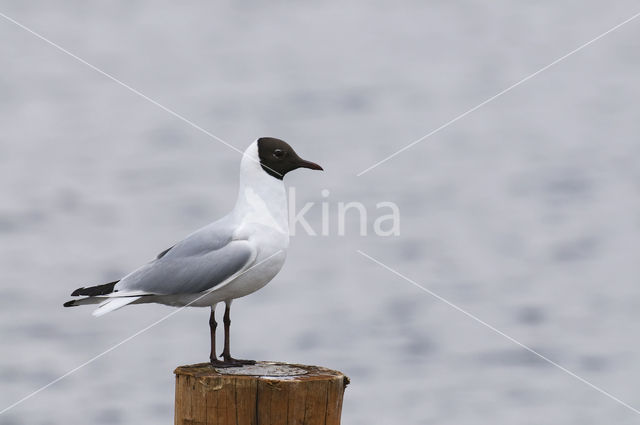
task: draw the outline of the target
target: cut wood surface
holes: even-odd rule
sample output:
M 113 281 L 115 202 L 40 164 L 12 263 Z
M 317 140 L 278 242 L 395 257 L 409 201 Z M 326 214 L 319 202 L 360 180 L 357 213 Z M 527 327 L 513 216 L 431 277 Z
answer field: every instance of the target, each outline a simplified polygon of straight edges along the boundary
M 340 372 L 321 367 L 273 362 L 259 362 L 254 365 L 229 368 L 214 368 L 209 363 L 181 366 L 176 369 L 175 425 L 215 424 L 223 425 L 339 425 L 340 420 L 344 390 L 349 381 L 347 377 Z

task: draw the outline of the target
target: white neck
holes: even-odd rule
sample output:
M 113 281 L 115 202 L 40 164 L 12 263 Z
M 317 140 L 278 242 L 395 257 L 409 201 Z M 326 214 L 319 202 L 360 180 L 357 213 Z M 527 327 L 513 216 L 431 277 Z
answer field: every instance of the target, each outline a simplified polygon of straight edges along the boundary
M 246 223 L 256 223 L 266 225 L 289 235 L 287 201 L 285 187 L 283 181 L 275 178 L 265 172 L 259 162 L 257 140 L 249 146 L 244 153 L 241 163 L 239 192 L 234 211 L 236 218 Z

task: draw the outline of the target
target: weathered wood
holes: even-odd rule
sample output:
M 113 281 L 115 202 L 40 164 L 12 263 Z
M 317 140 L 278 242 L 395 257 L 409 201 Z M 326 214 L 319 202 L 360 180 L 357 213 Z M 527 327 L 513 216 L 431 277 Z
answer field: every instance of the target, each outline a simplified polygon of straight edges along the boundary
M 347 377 L 340 372 L 320 367 L 272 362 L 259 362 L 255 365 L 230 368 L 214 368 L 209 363 L 181 366 L 176 369 L 175 418 L 175 425 L 340 425 L 340 420 L 344 390 L 349 381 Z

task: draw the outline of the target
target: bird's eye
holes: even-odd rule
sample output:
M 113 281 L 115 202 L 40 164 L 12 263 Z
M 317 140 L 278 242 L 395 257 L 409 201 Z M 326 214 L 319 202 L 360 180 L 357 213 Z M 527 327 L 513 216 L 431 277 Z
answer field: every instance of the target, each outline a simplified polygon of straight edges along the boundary
M 277 158 L 281 158 L 284 157 L 285 153 L 282 149 L 276 149 L 273 151 L 273 155 Z

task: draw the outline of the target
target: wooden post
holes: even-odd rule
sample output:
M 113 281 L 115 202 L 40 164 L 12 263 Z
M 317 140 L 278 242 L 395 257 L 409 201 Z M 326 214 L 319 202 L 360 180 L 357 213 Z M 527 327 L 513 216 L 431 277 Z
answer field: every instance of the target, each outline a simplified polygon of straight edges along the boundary
M 175 418 L 175 425 L 339 425 L 344 391 L 350 380 L 340 372 L 320 367 L 272 362 L 259 362 L 255 365 L 230 368 L 214 368 L 209 363 L 181 366 L 176 369 Z

